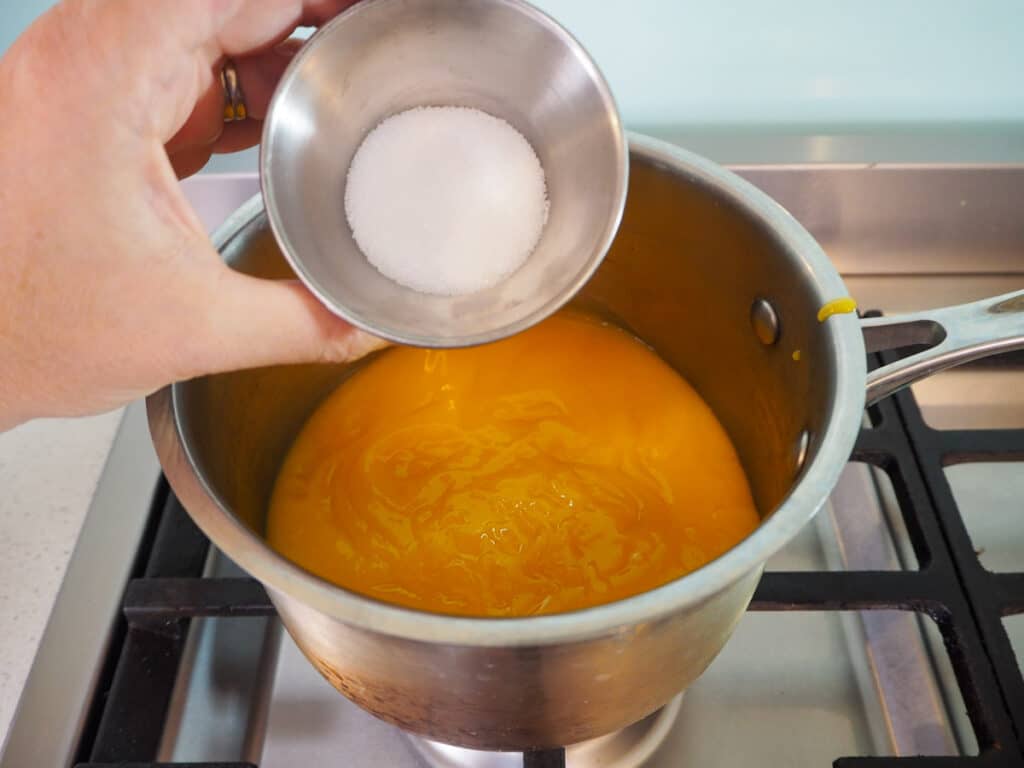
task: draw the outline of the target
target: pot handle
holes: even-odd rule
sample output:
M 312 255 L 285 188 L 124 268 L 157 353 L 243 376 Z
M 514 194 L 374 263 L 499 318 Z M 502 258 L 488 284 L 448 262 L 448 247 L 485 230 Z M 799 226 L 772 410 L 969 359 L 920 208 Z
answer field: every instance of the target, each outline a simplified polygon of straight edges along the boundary
M 946 369 L 968 362 L 1001 353 L 1024 348 L 1024 290 L 961 305 L 891 317 L 868 318 L 861 321 L 866 349 L 869 353 L 923 344 L 929 347 L 925 350 L 870 372 L 867 377 L 866 403 L 870 405 L 919 380 Z

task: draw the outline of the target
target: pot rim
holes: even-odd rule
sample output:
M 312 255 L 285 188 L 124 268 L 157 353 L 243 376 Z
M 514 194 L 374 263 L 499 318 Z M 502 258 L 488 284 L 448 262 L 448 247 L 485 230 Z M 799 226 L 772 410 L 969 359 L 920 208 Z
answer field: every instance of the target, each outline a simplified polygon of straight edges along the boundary
M 573 642 L 620 632 L 700 604 L 757 569 L 796 534 L 823 505 L 850 456 L 859 429 L 865 402 L 866 359 L 862 333 L 856 314 L 833 315 L 824 325 L 836 372 L 835 391 L 818 448 L 782 502 L 766 516 L 756 530 L 725 553 L 700 568 L 658 588 L 618 601 L 567 613 L 517 618 L 478 618 L 427 613 L 380 602 L 332 584 L 300 568 L 270 548 L 263 539 L 234 516 L 197 467 L 183 436 L 179 405 L 181 383 L 165 387 L 146 399 L 152 438 L 169 483 L 199 527 L 227 556 L 265 585 L 273 600 L 278 593 L 339 621 L 366 630 L 411 640 L 460 646 L 517 647 Z M 821 304 L 848 295 L 843 282 L 817 242 L 784 208 L 751 184 L 713 162 L 662 141 L 630 133 L 629 149 L 639 158 L 691 176 L 712 187 L 774 231 L 812 279 Z M 213 236 L 214 245 L 221 250 L 264 210 L 258 194 L 229 217 Z

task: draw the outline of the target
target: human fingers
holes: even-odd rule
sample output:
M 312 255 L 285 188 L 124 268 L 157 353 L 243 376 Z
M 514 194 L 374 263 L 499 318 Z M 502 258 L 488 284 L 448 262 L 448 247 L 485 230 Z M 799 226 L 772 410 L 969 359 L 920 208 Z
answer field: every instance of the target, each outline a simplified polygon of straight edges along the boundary
M 219 84 L 213 74 L 224 57 L 240 59 L 266 51 L 289 37 L 299 25 L 321 24 L 352 4 L 354 0 L 132 0 L 109 0 L 99 3 L 88 0 L 66 0 L 47 23 L 60 27 L 59 36 L 64 39 L 68 70 L 84 73 L 78 98 L 85 103 L 105 102 L 107 110 L 101 114 L 133 114 L 132 129 L 165 145 L 183 131 L 200 101 L 207 110 L 216 102 L 211 90 Z M 196 121 L 200 135 L 217 128 L 208 118 Z M 116 41 L 117 56 L 98 46 L 97 41 Z M 252 83 L 254 105 L 267 99 L 260 96 L 259 80 Z
M 386 342 L 370 335 L 334 315 L 297 281 L 264 280 L 241 274 L 226 268 L 216 286 L 216 299 L 210 306 L 206 330 L 193 353 L 192 371 L 196 375 L 281 364 L 319 362 L 344 362 L 356 359 L 385 346 Z
M 320 26 L 352 5 L 357 0 L 238 0 L 235 12 L 221 19 L 214 38 L 222 54 L 230 56 L 245 55 L 273 45 L 290 36 L 297 26 Z M 175 5 L 178 0 L 159 0 Z
M 212 72 L 205 90 L 185 124 L 165 146 L 178 172 L 180 163 L 175 161 L 175 156 L 185 151 L 203 148 L 215 153 L 233 152 L 258 144 L 261 128 L 260 122 L 265 117 L 270 101 L 278 82 L 294 55 L 301 46 L 302 40 L 291 39 L 260 53 L 235 60 L 235 67 L 244 93 L 248 120 L 224 124 L 225 97 L 218 73 Z M 198 151 L 190 155 L 200 155 Z
M 184 179 L 200 171 L 210 160 L 212 153 L 212 148 L 207 146 L 185 148 L 168 157 L 177 179 Z

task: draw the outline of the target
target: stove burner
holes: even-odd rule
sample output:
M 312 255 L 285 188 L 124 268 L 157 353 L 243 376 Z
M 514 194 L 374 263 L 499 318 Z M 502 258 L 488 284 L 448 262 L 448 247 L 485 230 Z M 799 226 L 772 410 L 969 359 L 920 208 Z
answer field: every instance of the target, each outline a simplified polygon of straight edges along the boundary
M 683 695 L 681 693 L 666 705 L 642 720 L 620 731 L 567 747 L 565 751 L 564 766 L 569 768 L 639 768 L 650 758 L 666 738 L 679 714 Z M 522 768 L 527 761 L 521 752 L 492 752 L 460 748 L 408 734 L 410 741 L 431 768 Z

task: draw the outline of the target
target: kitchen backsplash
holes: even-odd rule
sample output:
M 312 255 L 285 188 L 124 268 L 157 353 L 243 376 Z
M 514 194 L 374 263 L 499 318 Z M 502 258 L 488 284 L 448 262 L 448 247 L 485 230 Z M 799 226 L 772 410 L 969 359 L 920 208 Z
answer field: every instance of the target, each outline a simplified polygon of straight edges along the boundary
M 588 47 L 611 82 L 628 126 L 660 133 L 755 129 L 774 133 L 855 132 L 866 127 L 969 126 L 1003 134 L 1024 131 L 1024 4 L 1017 0 L 862 0 L 855 2 L 822 2 L 818 0 L 700 0 L 632 0 L 628 3 L 585 0 L 538 0 L 537 4 L 560 20 Z M 3 0 L 0 4 L 0 49 L 4 47 L 53 0 Z M 248 166 L 252 158 L 242 158 L 229 166 Z

